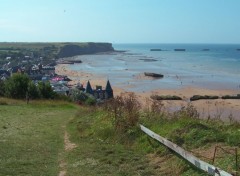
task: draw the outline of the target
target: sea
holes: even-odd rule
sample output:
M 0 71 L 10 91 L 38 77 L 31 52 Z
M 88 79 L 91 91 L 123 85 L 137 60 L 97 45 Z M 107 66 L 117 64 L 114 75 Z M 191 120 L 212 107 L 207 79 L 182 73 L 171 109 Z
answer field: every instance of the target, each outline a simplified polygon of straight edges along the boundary
M 240 44 L 113 44 L 114 49 L 120 52 L 117 52 L 78 56 L 74 59 L 82 60 L 82 64 L 75 64 L 70 66 L 70 69 L 91 74 L 96 78 L 109 80 L 114 86 L 122 88 L 128 91 L 142 92 L 146 91 L 150 91 L 158 89 L 180 89 L 186 87 L 197 87 L 209 89 L 223 89 L 240 90 Z M 143 72 L 150 72 L 162 74 L 165 76 L 160 79 L 145 77 Z M 151 49 L 159 49 L 156 51 L 151 51 Z M 90 77 L 86 79 L 93 79 Z

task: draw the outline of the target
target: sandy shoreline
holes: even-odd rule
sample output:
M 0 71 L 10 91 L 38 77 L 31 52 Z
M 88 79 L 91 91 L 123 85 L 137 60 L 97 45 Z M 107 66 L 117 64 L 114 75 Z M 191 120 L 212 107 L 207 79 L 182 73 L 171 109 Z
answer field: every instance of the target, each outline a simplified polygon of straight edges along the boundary
M 147 99 L 149 99 L 151 95 L 155 94 L 160 95 L 176 95 L 182 97 L 184 101 L 163 101 L 166 108 L 170 110 L 175 109 L 179 109 L 183 106 L 186 106 L 189 102 L 189 98 L 194 95 L 215 95 L 219 96 L 228 95 L 235 95 L 240 93 L 240 91 L 234 90 L 230 90 L 214 89 L 216 90 L 209 89 L 205 89 L 197 87 L 185 87 L 178 89 L 158 89 L 153 91 L 145 92 L 134 92 L 137 96 L 142 104 L 144 105 Z M 201 117 L 205 118 L 210 115 L 211 117 L 215 117 L 219 116 L 224 120 L 228 120 L 229 115 L 232 114 L 234 118 L 238 121 L 240 121 L 240 100 L 226 100 L 218 99 L 216 100 L 202 100 L 191 102 L 197 109 Z M 93 88 L 97 85 L 101 85 L 104 88 L 106 84 L 107 80 L 102 78 L 99 76 L 87 72 L 70 70 L 67 64 L 58 64 L 56 67 L 56 73 L 60 75 L 64 75 L 68 76 L 72 81 L 68 83 L 71 85 L 75 85 L 79 82 L 85 86 L 89 79 Z M 115 96 L 128 92 L 124 89 L 113 85 L 112 86 Z M 144 76 L 140 76 L 136 79 L 148 79 Z

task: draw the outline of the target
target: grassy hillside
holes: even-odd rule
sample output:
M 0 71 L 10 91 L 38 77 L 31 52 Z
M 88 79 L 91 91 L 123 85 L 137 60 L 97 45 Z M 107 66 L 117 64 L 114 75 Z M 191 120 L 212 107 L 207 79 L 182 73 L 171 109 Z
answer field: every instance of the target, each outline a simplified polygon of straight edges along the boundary
M 166 114 L 161 111 L 154 111 L 160 107 L 151 110 L 147 110 L 136 113 L 132 111 L 130 113 L 120 106 L 118 106 L 122 113 L 114 116 L 113 111 L 106 106 L 97 108 L 95 107 L 81 107 L 64 102 L 56 101 L 30 101 L 30 105 L 25 102 L 0 98 L 0 175 L 58 175 L 58 174 L 74 176 L 75 175 L 190 175 L 196 176 L 207 175 L 189 164 L 180 157 L 140 131 L 138 124 L 141 123 L 161 135 L 176 143 L 202 159 L 210 163 L 215 147 L 220 146 L 229 151 L 234 148 L 240 148 L 240 125 L 236 123 L 223 123 L 217 120 L 211 120 L 207 121 L 194 118 L 194 111 L 189 107 L 181 110 L 173 115 Z M 235 164 L 235 156 L 219 151 L 214 164 L 225 170 L 233 173 L 236 169 Z M 136 126 L 132 126 L 129 128 L 116 126 L 116 117 L 122 117 L 128 113 L 128 116 L 139 115 L 139 119 Z M 110 107 L 115 108 L 112 102 Z M 127 109 L 132 105 L 128 104 Z M 125 124 L 121 122 L 117 125 Z
M 0 176 L 13 175 L 20 175 L 24 176 L 29 175 L 58 175 L 59 171 L 59 154 L 64 151 L 64 144 L 63 140 L 64 132 L 63 126 L 68 122 L 70 118 L 74 116 L 76 109 L 74 106 L 66 103 L 58 102 L 51 102 L 45 101 L 41 102 L 31 102 L 28 106 L 25 102 L 10 100 L 0 99 L 0 124 Z
M 83 170 L 86 172 L 86 175 L 94 175 L 94 173 L 100 173 L 103 175 L 174 175 L 184 175 L 199 176 L 207 174 L 197 169 L 182 158 L 167 148 L 143 133 L 138 126 L 130 128 L 123 132 L 116 130 L 115 122 L 115 118 L 100 107 L 98 110 L 94 109 L 83 110 L 79 111 L 75 118 L 70 123 L 68 127 L 72 137 L 71 139 L 80 146 L 77 150 L 67 156 L 72 164 L 67 167 L 72 176 Z M 228 154 L 235 148 L 239 149 L 240 145 L 239 141 L 240 137 L 239 124 L 225 124 L 217 120 L 207 121 L 189 117 L 187 114 L 188 110 L 179 112 L 173 117 L 159 113 L 142 112 L 140 116 L 139 122 L 145 125 L 156 132 L 181 146 L 203 160 L 211 164 L 216 145 L 223 148 L 228 152 L 223 152 L 218 148 L 215 160 L 214 165 L 219 167 L 231 173 L 235 173 L 236 169 L 235 160 L 236 155 Z M 80 157 L 78 159 L 74 158 L 75 154 Z

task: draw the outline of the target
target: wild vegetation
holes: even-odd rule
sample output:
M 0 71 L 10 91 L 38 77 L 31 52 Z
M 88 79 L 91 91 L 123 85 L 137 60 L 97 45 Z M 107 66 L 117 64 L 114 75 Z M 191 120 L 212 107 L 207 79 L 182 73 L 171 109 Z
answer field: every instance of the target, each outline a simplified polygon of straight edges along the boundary
M 126 107 L 135 107 L 138 103 L 133 94 L 129 96 L 124 98 L 120 98 L 124 100 L 124 103 L 117 103 L 117 106 L 112 102 L 107 106 L 115 129 L 119 133 L 119 128 L 121 131 L 120 136 L 124 136 L 125 142 L 127 141 L 128 146 L 134 150 L 139 151 L 147 156 L 151 155 L 151 159 L 150 163 L 154 163 L 153 161 L 158 160 L 157 172 L 163 175 L 206 175 L 203 173 L 199 172 L 192 168 L 192 166 L 188 164 L 180 157 L 170 151 L 158 142 L 143 134 L 139 129 L 138 125 L 142 124 L 159 134 L 187 150 L 203 160 L 223 169 L 235 175 L 238 169 L 239 173 L 239 163 L 236 167 L 236 158 L 240 153 L 235 153 L 240 146 L 240 124 L 229 117 L 230 121 L 226 122 L 221 121 L 217 118 L 211 117 L 205 120 L 203 119 L 199 119 L 199 114 L 195 108 L 190 104 L 183 106 L 180 110 L 173 113 L 166 112 L 164 107 L 161 101 L 148 101 L 149 106 L 144 110 L 140 110 L 140 108 L 123 108 Z M 218 148 L 225 149 L 218 152 L 214 158 L 214 150 Z M 120 120 L 118 119 L 122 119 L 129 121 L 116 126 Z M 119 96 L 113 101 L 119 102 Z M 128 106 L 131 101 L 132 106 Z M 136 125 L 128 125 L 130 123 Z M 134 118 L 134 124 L 132 122 Z
M 213 158 L 214 150 L 216 146 L 220 147 L 229 152 L 234 149 L 239 149 L 240 145 L 240 124 L 234 121 L 223 122 L 218 119 L 211 118 L 204 120 L 199 118 L 199 114 L 191 104 L 173 113 L 166 112 L 164 107 L 161 101 L 148 100 L 148 107 L 142 108 L 133 93 L 126 96 L 119 96 L 99 106 L 80 106 L 65 102 L 53 100 L 30 101 L 29 105 L 19 100 L 0 98 L 0 133 L 1 137 L 0 144 L 1 155 L 0 166 L 0 175 L 37 175 L 57 175 L 61 170 L 67 175 L 194 175 L 206 175 L 161 144 L 144 134 L 139 128 L 140 123 L 164 137 L 170 140 L 204 160 L 210 163 L 213 163 Z M 235 173 L 239 166 L 236 167 L 235 160 L 236 155 L 234 155 L 218 150 L 213 164 L 231 173 Z M 75 145 L 70 150 L 64 149 L 66 132 L 68 133 L 70 142 Z
M 27 74 L 16 73 L 8 79 L 4 81 L 2 80 L 0 80 L 0 86 L 1 84 L 0 92 L 0 96 L 5 96 L 10 98 L 21 99 L 27 98 L 30 99 L 41 99 L 39 98 L 50 99 L 57 98 L 59 97 L 53 90 L 49 82 L 39 82 L 36 84 L 30 80 L 30 79 Z

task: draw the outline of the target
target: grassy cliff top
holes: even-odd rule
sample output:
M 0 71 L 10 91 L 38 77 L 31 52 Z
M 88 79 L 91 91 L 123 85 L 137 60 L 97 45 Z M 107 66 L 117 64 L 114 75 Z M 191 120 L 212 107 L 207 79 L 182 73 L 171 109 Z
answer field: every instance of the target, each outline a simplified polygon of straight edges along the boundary
M 77 45 L 81 47 L 83 47 L 88 46 L 88 45 L 93 43 L 99 45 L 106 44 L 110 44 L 112 43 L 107 43 L 95 42 L 97 43 L 91 42 L 0 42 L 0 50 L 3 49 L 40 49 L 46 47 L 55 47 L 60 48 L 66 45 Z
M 55 58 L 71 57 L 73 56 L 87 54 L 94 54 L 100 52 L 105 52 L 114 51 L 114 48 L 113 48 L 111 43 L 105 43 L 83 42 L 45 42 L 47 43 L 41 42 L 0 42 L 0 59 L 3 59 L 7 57 L 12 57 L 14 58 L 20 55 L 30 55 L 34 54 L 34 57 L 38 57 L 40 56 L 48 59 Z

